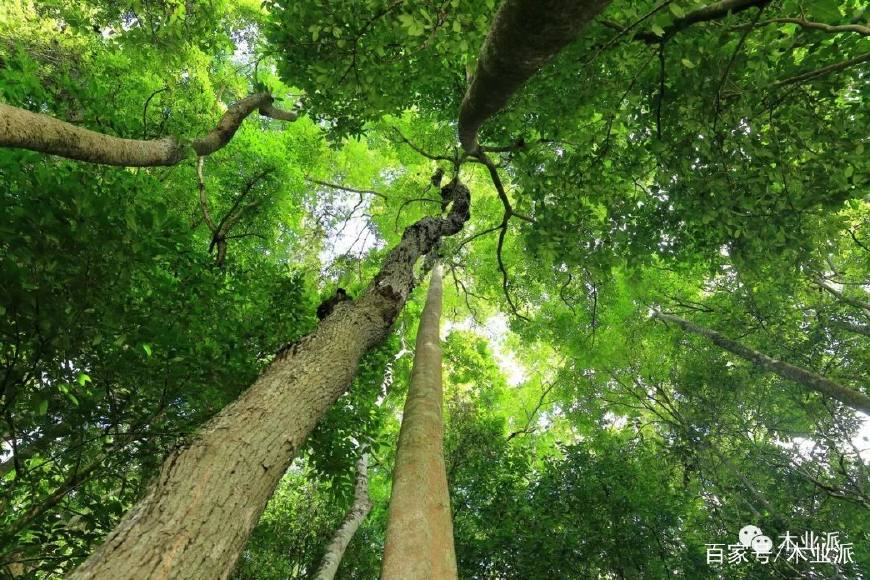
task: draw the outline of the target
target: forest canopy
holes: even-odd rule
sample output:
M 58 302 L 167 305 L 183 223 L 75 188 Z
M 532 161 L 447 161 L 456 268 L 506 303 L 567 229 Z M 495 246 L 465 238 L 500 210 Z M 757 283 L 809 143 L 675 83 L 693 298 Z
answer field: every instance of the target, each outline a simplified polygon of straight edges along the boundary
M 321 578 L 340 531 L 352 528 L 334 564 L 339 578 L 381 578 L 404 419 L 424 340 L 440 344 L 438 389 L 443 388 L 443 466 L 456 570 L 460 578 L 866 578 L 870 572 L 870 157 L 868 147 L 870 26 L 861 0 L 316 0 L 3 0 L 0 14 L 0 578 Z M 770 557 L 747 543 L 729 560 L 747 525 L 773 541 Z M 432 331 L 426 295 L 440 310 Z M 808 549 L 779 552 L 790 537 Z

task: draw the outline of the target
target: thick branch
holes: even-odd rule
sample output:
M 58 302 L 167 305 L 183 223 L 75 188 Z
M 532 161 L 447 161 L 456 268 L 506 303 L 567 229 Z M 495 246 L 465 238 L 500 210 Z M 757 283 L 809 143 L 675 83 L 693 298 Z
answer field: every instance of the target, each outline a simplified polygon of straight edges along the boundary
M 869 338 L 870 338 L 870 325 L 865 325 L 852 322 L 842 319 L 832 319 L 829 323 L 829 325 L 843 329 L 856 334 L 860 334 Z
M 671 322 L 689 332 L 705 337 L 718 346 L 746 360 L 755 364 L 766 371 L 774 373 L 783 378 L 796 382 L 809 389 L 814 390 L 824 395 L 835 399 L 848 406 L 865 413 L 870 414 L 870 397 L 858 391 L 849 388 L 813 372 L 770 357 L 727 338 L 715 331 L 696 325 L 689 321 L 676 316 L 658 311 L 654 311 L 652 316 L 666 322 Z
M 466 153 L 475 153 L 478 147 L 477 132 L 486 120 L 503 108 L 509 99 L 523 84 L 555 55 L 576 38 L 586 25 L 608 5 L 610 0 L 505 0 L 500 7 L 481 50 L 473 79 L 464 97 L 459 115 L 459 139 Z
M 755 7 L 763 7 L 771 0 L 721 0 L 693 11 L 678 19 L 664 29 L 664 35 L 658 36 L 649 32 L 638 34 L 635 38 L 652 44 L 665 42 L 676 34 L 692 25 L 697 23 L 715 20 Z
M 169 137 L 153 140 L 138 140 L 121 138 L 89 130 L 51 117 L 0 103 L 0 146 L 21 148 L 81 161 L 117 166 L 142 167 L 175 165 L 185 159 L 195 156 L 206 156 L 224 147 L 232 138 L 245 118 L 258 109 L 262 114 L 284 120 L 295 120 L 297 113 L 278 110 L 272 106 L 272 97 L 267 93 L 255 93 L 231 105 L 223 115 L 215 128 L 204 136 L 190 141 Z

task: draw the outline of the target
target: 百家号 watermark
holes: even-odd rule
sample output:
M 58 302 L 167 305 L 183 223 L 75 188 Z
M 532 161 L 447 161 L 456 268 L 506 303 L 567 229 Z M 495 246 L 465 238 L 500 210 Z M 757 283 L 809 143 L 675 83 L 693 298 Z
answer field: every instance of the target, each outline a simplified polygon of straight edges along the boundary
M 838 531 L 821 534 L 805 532 L 799 536 L 791 534 L 788 530 L 777 538 L 781 541 L 775 546 L 771 538 L 763 534 L 759 527 L 752 525 L 746 525 L 738 532 L 738 542 L 734 544 L 721 544 L 715 543 L 705 544 L 707 548 L 707 565 L 749 563 L 751 559 L 763 564 L 782 559 L 792 563 L 805 562 L 812 564 L 844 564 L 853 562 L 854 548 L 853 543 L 841 543 Z

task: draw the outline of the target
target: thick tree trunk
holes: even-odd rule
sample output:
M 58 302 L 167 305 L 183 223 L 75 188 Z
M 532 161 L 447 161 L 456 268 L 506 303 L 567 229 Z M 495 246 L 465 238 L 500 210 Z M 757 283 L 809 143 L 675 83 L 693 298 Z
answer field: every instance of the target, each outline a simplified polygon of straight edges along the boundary
M 805 387 L 837 400 L 848 406 L 870 415 L 870 397 L 860 392 L 842 385 L 836 382 L 810 371 L 770 357 L 727 338 L 715 331 L 694 324 L 677 316 L 654 310 L 653 316 L 663 321 L 670 322 L 675 324 L 687 331 L 707 338 L 715 344 L 728 351 L 758 366 L 783 378 L 799 383 Z
M 211 420 L 189 445 L 168 457 L 144 499 L 132 509 L 92 556 L 69 576 L 73 579 L 158 579 L 227 578 L 275 487 L 301 445 L 321 417 L 350 384 L 361 355 L 384 340 L 415 284 L 414 266 L 418 259 L 432 250 L 442 237 L 458 233 L 469 216 L 470 194 L 465 186 L 455 181 L 447 186 L 454 202 L 447 217 L 425 217 L 406 229 L 401 242 L 390 252 L 380 272 L 357 300 L 339 303 L 313 332 L 282 352 L 241 397 Z
M 450 504 L 443 453 L 441 352 L 439 332 L 442 296 L 441 268 L 436 266 L 432 271 L 428 296 L 422 315 L 416 340 L 415 355 L 410 386 L 405 404 L 396 457 L 385 544 L 382 575 L 383 580 L 447 580 L 457 577 Z
M 257 93 L 233 103 L 223 115 L 216 127 L 203 137 L 187 141 L 174 137 L 152 140 L 137 140 L 121 138 L 93 131 L 64 122 L 49 116 L 0 103 L 0 147 L 21 148 L 87 162 L 117 166 L 140 167 L 174 165 L 195 155 L 206 156 L 224 147 L 232 138 L 246 117 L 257 110 L 263 115 L 286 121 L 293 121 L 298 117 L 295 112 L 279 110 L 272 105 L 273 99 L 269 93 Z
M 570 42 L 609 4 L 611 0 L 505 0 L 499 8 L 479 56 L 473 79 L 463 99 L 459 116 L 459 137 L 464 150 L 471 155 L 478 151 L 477 133 L 482 124 L 505 106 L 509 98 L 534 74 Z
M 357 463 L 357 477 L 355 489 L 354 501 L 344 520 L 334 536 L 327 549 L 320 567 L 315 576 L 315 580 L 332 580 L 338 569 L 346 549 L 360 525 L 372 509 L 372 503 L 369 497 L 367 467 L 367 455 L 363 452 Z

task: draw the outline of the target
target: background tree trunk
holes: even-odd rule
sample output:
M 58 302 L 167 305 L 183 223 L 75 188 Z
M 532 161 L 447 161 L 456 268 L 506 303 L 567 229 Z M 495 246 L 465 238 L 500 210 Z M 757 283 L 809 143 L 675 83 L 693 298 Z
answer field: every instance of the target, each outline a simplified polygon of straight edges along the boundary
M 368 485 L 367 463 L 368 459 L 367 454 L 363 451 L 357 463 L 357 477 L 355 489 L 354 501 L 339 529 L 337 530 L 325 552 L 321 565 L 315 576 L 315 580 L 332 580 L 338 569 L 346 549 L 360 525 L 372 509 L 372 503 L 369 496 Z
M 227 578 L 275 487 L 311 430 L 349 385 L 362 355 L 383 341 L 415 285 L 414 267 L 418 259 L 427 254 L 443 237 L 458 233 L 469 216 L 470 193 L 464 185 L 455 181 L 448 185 L 454 203 L 447 217 L 425 217 L 406 229 L 399 244 L 391 251 L 377 276 L 358 300 L 342 302 L 310 334 L 280 353 L 248 390 L 203 427 L 194 441 L 168 457 L 145 497 L 125 517 L 92 556 L 68 577 L 72 579 L 158 579 Z
M 663 321 L 671 322 L 690 332 L 707 338 L 720 347 L 781 377 L 798 383 L 805 387 L 837 400 L 848 406 L 870 415 L 870 397 L 856 390 L 844 386 L 836 382 L 810 371 L 770 357 L 727 338 L 715 331 L 697 325 L 674 315 L 655 311 L 652 316 Z
M 441 268 L 437 265 L 432 271 L 427 299 L 418 330 L 411 381 L 405 405 L 399 438 L 387 526 L 382 576 L 383 580 L 448 580 L 457 576 L 450 503 L 443 454 L 443 439 L 441 353 L 439 331 L 442 296 Z

